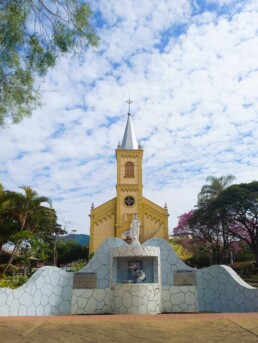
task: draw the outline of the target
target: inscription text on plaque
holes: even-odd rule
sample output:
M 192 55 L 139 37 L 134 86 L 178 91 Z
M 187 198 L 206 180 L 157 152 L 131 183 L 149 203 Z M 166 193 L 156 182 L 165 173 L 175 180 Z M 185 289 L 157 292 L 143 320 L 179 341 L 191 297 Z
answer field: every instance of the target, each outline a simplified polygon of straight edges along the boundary
M 73 282 L 73 289 L 93 289 L 97 287 L 97 284 L 96 273 L 83 273 L 77 272 L 79 273 L 74 273 Z

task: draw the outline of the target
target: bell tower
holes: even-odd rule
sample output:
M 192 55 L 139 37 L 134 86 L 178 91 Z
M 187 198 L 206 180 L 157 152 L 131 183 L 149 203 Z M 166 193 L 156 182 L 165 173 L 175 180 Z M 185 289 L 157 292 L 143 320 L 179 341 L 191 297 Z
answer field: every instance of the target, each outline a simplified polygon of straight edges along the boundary
M 107 238 L 112 237 L 121 238 L 129 229 L 135 213 L 137 214 L 141 222 L 140 233 L 140 241 L 143 242 L 152 237 L 157 237 L 168 238 L 168 210 L 166 204 L 163 208 L 143 196 L 142 192 L 143 188 L 142 179 L 142 167 L 143 151 L 142 147 L 138 144 L 131 120 L 130 105 L 132 101 L 128 99 L 129 108 L 127 122 L 124 133 L 122 143 L 118 145 L 116 151 L 117 169 L 116 192 L 116 197 L 105 202 L 96 207 L 92 206 L 90 212 L 90 254 L 94 253 L 98 248 Z
M 128 100 L 129 104 L 129 109 L 127 122 L 121 146 L 120 143 L 116 149 L 117 171 L 117 183 L 116 187 L 117 197 L 116 220 L 115 227 L 116 237 L 120 237 L 129 227 L 135 213 L 137 213 L 141 222 L 142 220 L 142 166 L 143 151 L 141 147 L 137 142 L 133 126 L 132 127 L 130 108 L 130 100 Z

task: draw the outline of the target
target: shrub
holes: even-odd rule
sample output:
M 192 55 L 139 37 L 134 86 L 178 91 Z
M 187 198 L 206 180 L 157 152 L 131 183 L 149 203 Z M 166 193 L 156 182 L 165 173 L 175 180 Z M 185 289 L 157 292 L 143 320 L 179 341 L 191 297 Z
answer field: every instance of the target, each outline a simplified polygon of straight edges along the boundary
M 258 271 L 258 269 L 256 264 L 254 261 L 251 261 L 247 262 L 237 262 L 231 265 L 230 265 L 236 272 L 242 276 L 250 276 L 256 274 Z
M 3 288 L 9 288 L 14 289 L 19 287 L 25 283 L 28 279 L 29 278 L 22 275 L 11 276 L 3 275 L 2 275 L 0 279 L 0 287 Z
M 11 264 L 6 274 L 12 276 L 13 274 L 18 272 L 19 268 L 19 267 L 16 266 Z M 1 264 L 0 267 L 0 273 L 5 269 L 6 265 L 7 264 Z

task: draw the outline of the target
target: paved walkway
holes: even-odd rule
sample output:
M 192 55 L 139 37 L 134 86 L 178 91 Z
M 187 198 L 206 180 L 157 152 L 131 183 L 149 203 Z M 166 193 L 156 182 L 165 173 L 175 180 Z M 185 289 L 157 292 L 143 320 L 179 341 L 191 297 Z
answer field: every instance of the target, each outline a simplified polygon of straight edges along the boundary
M 0 343 L 7 343 L 80 343 L 84 342 L 97 343 L 109 343 L 114 342 L 129 343 L 158 343 L 162 342 L 173 343 L 213 343 L 217 342 L 230 343 L 258 343 L 258 313 L 230 314 L 218 314 L 203 313 L 199 314 L 172 314 L 148 315 L 99 315 L 40 317 L 0 317 Z

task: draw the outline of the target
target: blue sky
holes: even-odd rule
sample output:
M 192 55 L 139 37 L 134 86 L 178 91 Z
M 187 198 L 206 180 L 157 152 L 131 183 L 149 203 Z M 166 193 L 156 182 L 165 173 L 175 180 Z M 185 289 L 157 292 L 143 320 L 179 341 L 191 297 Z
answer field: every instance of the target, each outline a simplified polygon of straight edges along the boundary
M 233 174 L 237 177 L 236 182 L 250 182 L 257 179 L 258 156 L 258 0 L 198 0 L 156 0 L 133 1 L 99 0 L 90 2 L 95 15 L 94 20 L 96 29 L 101 39 L 99 48 L 86 51 L 79 57 L 71 56 L 61 59 L 56 67 L 50 71 L 42 84 L 44 99 L 43 107 L 36 110 L 32 117 L 19 124 L 0 131 L 0 181 L 7 189 L 18 190 L 18 186 L 29 185 L 41 195 L 49 196 L 52 200 L 60 221 L 70 231 L 75 229 L 80 233 L 89 233 L 89 214 L 92 201 L 97 206 L 115 196 L 116 172 L 115 150 L 118 142 L 122 140 L 128 107 L 125 101 L 129 97 L 134 101 L 132 105 L 132 119 L 136 134 L 144 149 L 143 176 L 144 196 L 163 206 L 166 201 L 170 212 L 169 224 L 170 232 L 176 224 L 179 215 L 191 209 L 195 205 L 198 192 L 209 175 L 218 176 Z

